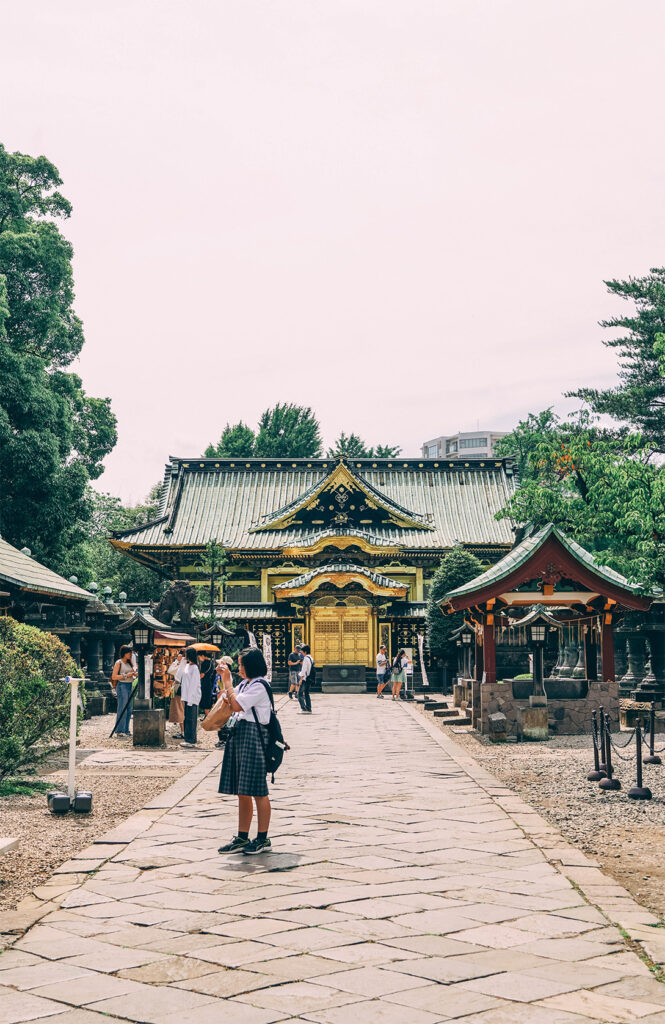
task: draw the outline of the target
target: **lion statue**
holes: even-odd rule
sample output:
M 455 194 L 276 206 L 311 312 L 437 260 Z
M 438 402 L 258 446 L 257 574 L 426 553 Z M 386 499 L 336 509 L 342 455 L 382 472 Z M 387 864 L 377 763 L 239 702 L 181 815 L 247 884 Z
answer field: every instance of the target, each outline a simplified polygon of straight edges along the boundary
M 179 613 L 179 620 L 181 624 L 190 624 L 192 620 L 192 609 L 194 605 L 196 596 L 195 590 L 190 582 L 183 580 L 176 580 L 169 587 L 153 611 L 154 616 L 160 621 L 171 624 L 176 613 Z

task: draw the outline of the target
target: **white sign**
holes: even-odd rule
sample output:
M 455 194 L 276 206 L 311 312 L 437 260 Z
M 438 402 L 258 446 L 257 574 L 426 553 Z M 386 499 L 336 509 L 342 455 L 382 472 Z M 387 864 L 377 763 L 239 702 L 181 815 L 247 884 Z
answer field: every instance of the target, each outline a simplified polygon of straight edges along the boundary
M 270 634 L 264 632 L 262 639 L 263 653 L 267 668 L 266 677 L 267 682 L 271 683 L 272 679 L 272 647 Z
M 420 660 L 422 679 L 423 686 L 429 686 L 429 683 L 425 667 L 424 652 L 424 634 L 418 634 L 418 644 Z

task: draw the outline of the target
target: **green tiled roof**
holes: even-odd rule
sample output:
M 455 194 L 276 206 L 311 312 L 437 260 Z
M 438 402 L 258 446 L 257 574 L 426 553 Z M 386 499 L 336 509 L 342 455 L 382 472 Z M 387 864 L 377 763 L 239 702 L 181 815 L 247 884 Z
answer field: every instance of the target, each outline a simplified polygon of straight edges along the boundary
M 510 460 L 473 460 L 452 462 L 412 459 L 372 459 L 349 462 L 350 469 L 390 502 L 423 518 L 423 528 L 393 525 L 366 528 L 354 521 L 337 530 L 327 527 L 321 531 L 291 525 L 284 529 L 256 529 L 266 523 L 266 518 L 290 505 L 327 478 L 336 460 L 253 459 L 242 461 L 211 459 L 187 460 L 172 458 L 167 468 L 158 519 L 142 527 L 113 534 L 122 543 L 160 548 L 204 545 L 213 538 L 231 550 L 266 551 L 309 544 L 324 536 L 357 536 L 376 544 L 415 550 L 434 551 L 450 549 L 457 544 L 485 546 L 511 546 L 515 537 L 509 521 L 494 518 L 515 490 Z
M 622 575 L 609 567 L 598 564 L 590 553 L 556 527 L 551 522 L 525 538 L 500 560 L 474 579 L 447 594 L 442 603 L 478 591 L 505 578 L 527 561 L 545 542 L 550 536 L 554 536 L 574 557 L 600 578 L 613 585 L 635 594 L 645 594 L 650 592 L 643 586 L 629 581 Z
M 57 595 L 74 599 L 89 601 L 93 599 L 90 593 L 49 569 L 31 557 L 18 550 L 6 541 L 0 538 L 0 585 L 4 582 L 17 586 L 24 590 Z
M 378 586 L 386 588 L 400 588 L 406 591 L 408 589 L 407 585 L 380 574 L 364 566 L 348 563 L 334 563 L 318 567 L 308 572 L 273 587 L 274 591 L 286 591 L 304 586 L 312 580 L 320 576 L 330 574 L 353 573 L 365 576 Z

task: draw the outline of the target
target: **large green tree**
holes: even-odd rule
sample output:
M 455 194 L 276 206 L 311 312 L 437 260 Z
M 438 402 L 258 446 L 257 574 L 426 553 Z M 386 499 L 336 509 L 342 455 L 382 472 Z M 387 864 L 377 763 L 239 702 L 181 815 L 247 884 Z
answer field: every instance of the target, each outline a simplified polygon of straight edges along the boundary
M 322 446 L 319 423 L 310 408 L 287 403 L 279 403 L 272 408 L 265 410 L 260 419 L 258 432 L 256 437 L 254 454 L 258 457 L 316 458 L 321 454 Z
M 451 638 L 452 633 L 461 626 L 464 616 L 461 612 L 444 615 L 439 606 L 447 593 L 468 582 L 483 572 L 484 566 L 475 555 L 459 545 L 444 556 L 430 583 L 428 596 L 427 619 L 427 640 L 430 651 L 440 662 L 447 663 L 452 669 L 456 658 L 456 643 Z
M 653 268 L 646 276 L 621 280 L 611 280 L 604 282 L 611 293 L 635 305 L 633 309 L 622 316 L 616 316 L 600 322 L 602 327 L 616 332 L 615 336 L 604 341 L 605 345 L 616 350 L 619 362 L 619 385 L 605 389 L 583 388 L 569 394 L 583 399 L 595 413 L 608 415 L 620 423 L 627 424 L 641 434 L 645 445 L 649 445 L 659 452 L 665 452 L 665 376 L 663 372 L 663 337 L 665 333 L 665 268 Z
M 57 188 L 62 184 L 57 169 L 45 158 L 9 152 L 0 144 L 0 480 L 0 534 L 14 545 L 29 545 L 35 556 L 58 570 L 68 551 L 83 540 L 91 509 L 86 494 L 88 480 L 102 474 L 102 461 L 116 442 L 116 422 L 108 400 L 88 397 L 78 376 L 64 371 L 84 344 L 82 326 L 73 309 L 72 247 L 52 219 L 69 217 L 72 207 Z
M 233 425 L 227 423 L 217 444 L 209 444 L 204 453 L 206 457 L 233 458 L 246 458 L 253 457 L 255 446 L 255 434 L 252 429 L 241 421 Z
M 130 601 L 159 601 L 165 586 L 165 580 L 160 574 L 142 565 L 113 547 L 108 540 L 113 531 L 129 529 L 139 526 L 157 516 L 161 484 L 155 484 L 145 501 L 134 505 L 124 505 L 118 497 L 105 493 L 100 493 L 88 486 L 86 496 L 89 514 L 85 539 L 71 549 L 63 559 L 60 569 L 65 575 L 76 574 L 80 584 L 86 587 L 93 581 L 97 583 L 101 592 L 105 586 L 110 586 L 116 601 L 121 592 L 126 592 Z

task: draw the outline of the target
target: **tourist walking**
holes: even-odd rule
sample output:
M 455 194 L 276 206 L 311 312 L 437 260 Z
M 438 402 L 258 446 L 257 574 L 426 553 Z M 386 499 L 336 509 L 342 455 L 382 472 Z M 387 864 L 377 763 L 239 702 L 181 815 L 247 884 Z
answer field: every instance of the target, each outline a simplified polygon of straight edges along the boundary
M 119 658 L 114 664 L 111 677 L 111 683 L 116 693 L 117 708 L 115 732 L 119 735 L 130 735 L 129 727 L 133 703 L 131 696 L 134 682 L 138 674 L 133 662 L 133 654 L 131 646 L 122 645 L 119 652 Z
M 312 714 L 310 688 L 312 680 L 313 660 L 310 654 L 310 646 L 305 643 L 302 647 L 303 659 L 299 671 L 298 698 L 302 713 Z
M 398 700 L 402 684 L 406 682 L 406 668 L 408 664 L 408 660 L 404 649 L 401 649 L 393 661 L 391 673 L 392 685 L 392 700 Z
M 389 681 L 390 673 L 390 668 L 387 653 L 387 649 L 385 645 L 381 645 L 377 654 L 376 659 L 377 693 L 377 698 L 383 699 L 383 690 Z
M 201 679 L 196 650 L 189 648 L 186 651 L 186 664 L 181 676 L 181 696 L 184 706 L 184 742 L 179 745 L 187 749 L 197 748 L 198 709 L 201 698 Z
M 302 645 L 298 644 L 288 656 L 287 662 L 289 677 L 289 688 L 288 693 L 289 699 L 293 699 L 297 693 L 298 687 L 299 673 L 303 658 L 302 649 Z
M 219 787 L 219 793 L 238 795 L 238 831 L 230 842 L 218 849 L 223 854 L 240 853 L 251 855 L 271 851 L 271 842 L 268 836 L 271 812 L 266 775 L 266 761 L 264 751 L 269 739 L 268 730 L 272 707 L 270 687 L 265 678 L 267 668 L 263 654 L 256 648 L 246 648 L 239 656 L 239 674 L 242 680 L 234 690 L 230 667 L 222 665 L 222 684 L 234 714 L 229 723 L 230 731 L 223 758 Z M 256 805 L 258 831 L 256 838 L 250 842 L 249 835 L 253 814 L 253 801 Z

